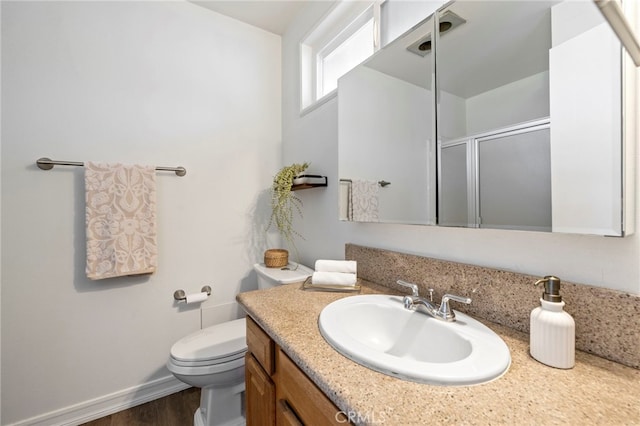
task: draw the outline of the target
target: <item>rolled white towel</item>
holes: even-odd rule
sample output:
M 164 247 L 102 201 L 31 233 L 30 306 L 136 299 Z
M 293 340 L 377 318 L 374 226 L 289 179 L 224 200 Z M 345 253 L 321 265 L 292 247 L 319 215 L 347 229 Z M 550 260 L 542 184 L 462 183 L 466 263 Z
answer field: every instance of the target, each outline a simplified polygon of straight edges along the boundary
M 350 286 L 354 286 L 357 281 L 357 276 L 351 273 L 331 272 L 313 272 L 311 280 L 312 284 L 329 285 Z
M 315 264 L 315 270 L 319 272 L 335 272 L 348 273 L 357 274 L 357 262 L 352 260 L 317 260 Z

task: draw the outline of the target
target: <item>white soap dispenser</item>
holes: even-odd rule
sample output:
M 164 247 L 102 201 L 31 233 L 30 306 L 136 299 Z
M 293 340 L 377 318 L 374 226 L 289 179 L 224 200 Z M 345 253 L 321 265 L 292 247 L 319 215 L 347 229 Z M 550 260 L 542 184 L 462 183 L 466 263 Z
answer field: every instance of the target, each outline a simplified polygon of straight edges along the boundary
M 560 279 L 554 276 L 547 276 L 539 280 L 535 284 L 544 283 L 545 287 L 541 300 L 541 306 L 532 310 L 530 317 L 530 350 L 531 356 L 542 363 L 557 368 L 568 369 L 573 367 L 575 363 L 575 322 L 571 315 L 562 309 L 565 305 L 560 294 Z

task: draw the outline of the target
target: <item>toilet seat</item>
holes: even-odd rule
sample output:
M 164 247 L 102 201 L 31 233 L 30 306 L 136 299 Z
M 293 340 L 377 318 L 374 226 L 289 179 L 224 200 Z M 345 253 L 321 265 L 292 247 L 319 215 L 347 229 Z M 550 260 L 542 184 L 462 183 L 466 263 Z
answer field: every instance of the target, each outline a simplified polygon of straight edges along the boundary
M 168 370 L 174 374 L 190 376 L 200 376 L 228 372 L 238 368 L 243 369 L 245 361 L 244 358 L 244 353 L 237 359 L 225 362 L 213 364 L 198 365 L 182 363 L 182 365 L 177 363 L 175 359 L 172 356 L 167 363 Z
M 173 364 L 177 366 L 194 367 L 215 365 L 222 364 L 236 360 L 244 358 L 246 350 L 227 356 L 214 359 L 186 361 L 177 359 L 172 356 L 170 357 Z
M 244 356 L 247 351 L 246 338 L 246 319 L 242 318 L 208 327 L 190 334 L 181 339 L 172 346 L 170 352 L 170 363 L 177 367 L 205 367 L 218 365 L 222 366 L 239 360 L 243 362 Z M 229 364 L 228 368 L 232 368 Z

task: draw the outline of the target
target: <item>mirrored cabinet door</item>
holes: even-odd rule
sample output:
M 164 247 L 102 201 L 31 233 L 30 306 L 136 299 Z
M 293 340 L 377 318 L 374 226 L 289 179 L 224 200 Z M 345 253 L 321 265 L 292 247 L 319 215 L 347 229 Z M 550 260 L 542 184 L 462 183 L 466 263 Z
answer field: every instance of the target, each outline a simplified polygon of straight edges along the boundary
M 432 19 L 427 19 L 408 33 L 388 45 L 374 56 L 345 75 L 338 82 L 339 137 L 340 219 L 351 221 L 434 225 L 436 208 L 435 107 L 429 37 L 433 26 Z
M 619 236 L 624 235 L 622 185 L 622 64 L 621 47 L 613 32 L 592 2 L 558 1 L 521 1 L 515 2 L 455 1 L 437 12 L 439 26 L 455 17 L 460 24 L 441 31 L 435 45 L 436 60 L 439 184 L 438 224 L 444 226 L 463 226 L 458 219 L 467 214 L 469 227 L 565 232 Z M 467 160 L 467 189 L 452 185 L 451 176 L 460 165 L 449 166 L 451 145 L 462 140 L 468 141 Z M 544 129 L 532 130 L 531 123 L 547 122 Z M 459 201 L 475 202 L 475 210 Z M 505 136 L 504 129 L 512 129 L 515 133 Z M 455 203 L 462 211 L 452 212 Z
M 609 235 L 623 235 L 623 179 L 622 110 L 623 104 L 621 54 L 620 43 L 603 17 L 580 2 L 563 2 L 553 8 L 553 45 L 550 51 L 551 134 L 553 230 L 557 232 L 590 233 Z

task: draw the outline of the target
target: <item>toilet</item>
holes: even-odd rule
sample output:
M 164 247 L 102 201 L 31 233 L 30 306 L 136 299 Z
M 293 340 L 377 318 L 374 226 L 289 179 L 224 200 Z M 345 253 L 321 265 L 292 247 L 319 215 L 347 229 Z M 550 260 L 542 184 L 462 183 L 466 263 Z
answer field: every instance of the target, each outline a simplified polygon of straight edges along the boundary
M 304 282 L 307 278 L 313 274 L 313 270 L 301 264 L 290 261 L 286 267 L 278 268 L 268 268 L 262 263 L 254 264 L 254 270 L 256 271 L 258 279 L 258 289 L 267 289 L 278 285 L 287 284 L 300 283 Z
M 242 318 L 201 329 L 182 338 L 171 347 L 167 368 L 179 380 L 192 386 L 201 388 L 200 406 L 194 414 L 194 426 L 237 426 L 246 424 L 244 412 L 244 357 L 247 351 L 246 338 L 246 319 Z M 302 282 L 314 272 L 308 267 L 291 262 L 285 268 L 268 268 L 263 264 L 254 265 L 258 278 L 258 288 L 263 289 L 291 283 Z

